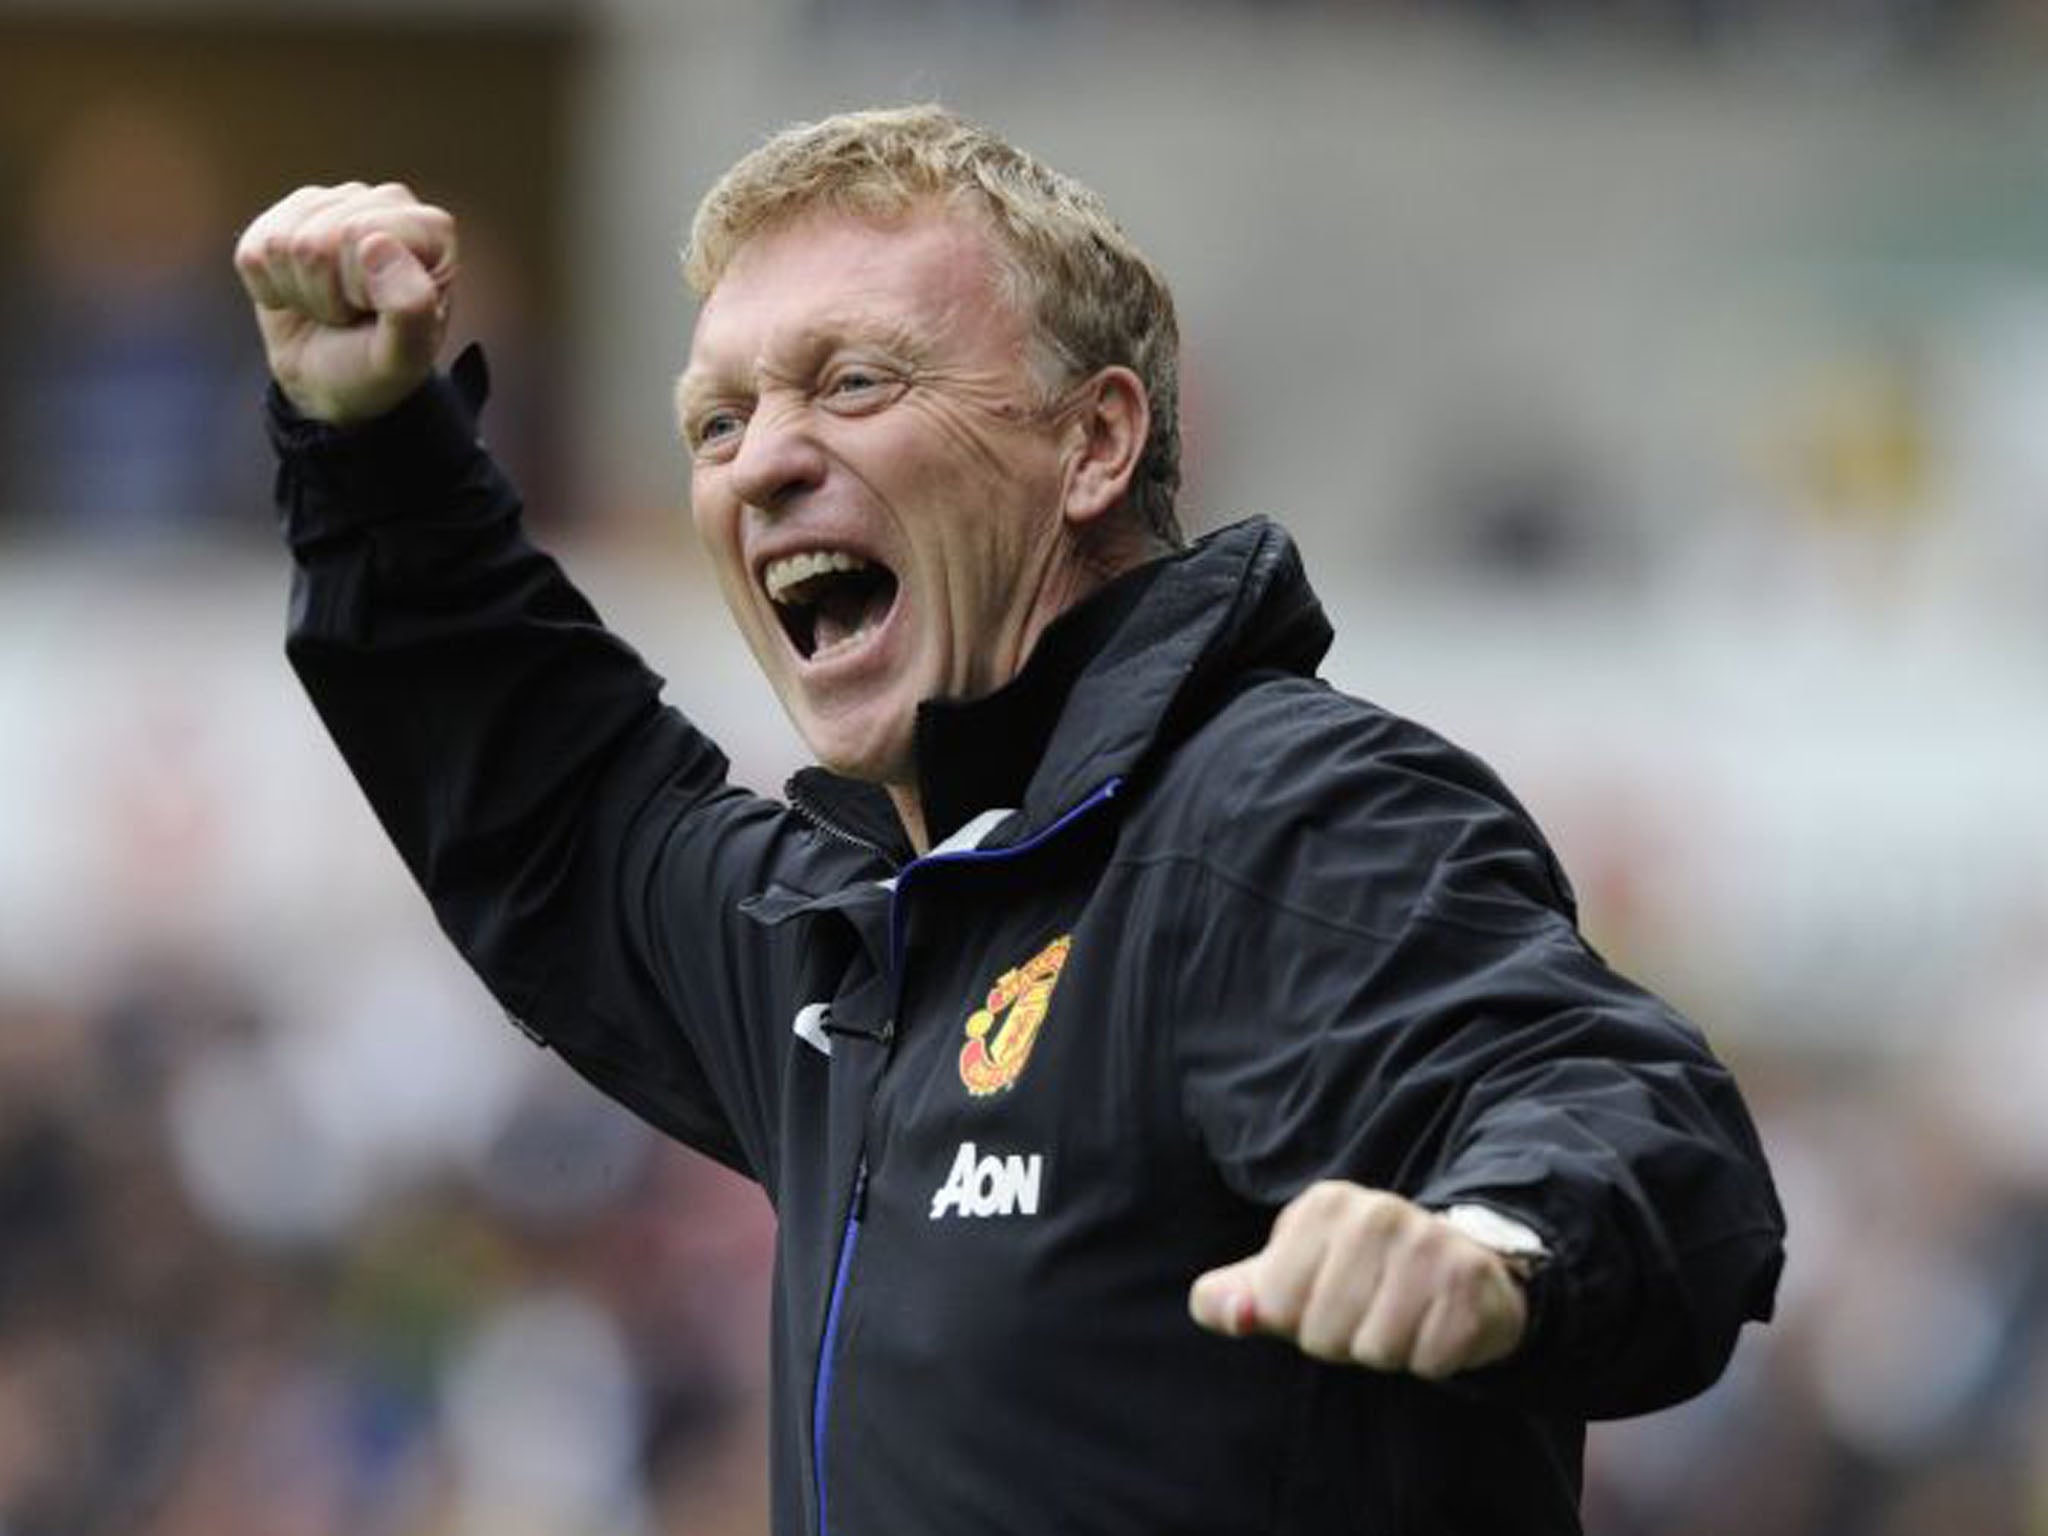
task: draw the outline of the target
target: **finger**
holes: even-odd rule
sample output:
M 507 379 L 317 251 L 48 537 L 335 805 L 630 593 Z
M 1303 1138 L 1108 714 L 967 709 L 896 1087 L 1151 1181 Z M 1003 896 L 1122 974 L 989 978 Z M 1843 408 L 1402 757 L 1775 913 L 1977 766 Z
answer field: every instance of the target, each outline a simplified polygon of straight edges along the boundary
M 392 181 L 365 188 L 355 203 L 351 236 L 358 237 L 378 228 L 394 236 L 407 246 L 439 282 L 454 268 L 456 220 L 446 210 L 422 201 L 405 182 Z
M 1382 1371 L 1409 1370 L 1421 1322 L 1436 1298 L 1440 1277 L 1433 1235 L 1425 1224 L 1406 1227 L 1389 1242 L 1379 1285 L 1348 1342 L 1349 1357 L 1357 1363 Z
M 1362 1246 L 1365 1228 L 1380 1220 L 1389 1197 L 1342 1181 L 1321 1181 L 1300 1193 L 1281 1210 L 1251 1278 L 1260 1329 L 1298 1341 L 1310 1304 L 1329 1266 L 1331 1245 L 1341 1236 Z M 1341 1287 L 1345 1282 L 1333 1274 L 1328 1283 Z M 1342 1305 L 1341 1295 L 1332 1297 L 1332 1306 Z
M 1481 1322 L 1471 1307 L 1448 1295 L 1440 1295 L 1429 1306 L 1417 1328 L 1408 1365 L 1414 1374 L 1432 1380 L 1443 1379 L 1477 1362 Z
M 1474 1266 L 1465 1282 L 1444 1287 L 1424 1317 L 1415 1338 L 1411 1370 L 1435 1380 L 1487 1364 L 1511 1354 L 1526 1327 L 1527 1301 L 1520 1285 L 1498 1260 L 1491 1255 Z
M 325 326 L 345 327 L 360 323 L 377 311 L 365 284 L 359 254 L 363 241 L 376 234 L 390 235 L 413 252 L 443 289 L 454 273 L 454 220 L 445 211 L 420 204 L 404 183 L 388 182 L 373 186 L 353 181 L 333 190 L 333 196 L 302 204 L 283 242 L 291 306 Z
M 352 302 L 377 313 L 431 311 L 439 297 L 428 270 L 406 246 L 388 233 L 378 232 L 369 234 L 351 249 Z
M 374 186 L 359 182 L 298 188 L 260 215 L 238 239 L 234 262 L 250 298 L 261 307 L 303 315 L 327 326 L 346 326 L 359 322 L 373 310 L 361 277 L 358 246 L 370 233 L 387 232 L 411 250 L 445 294 L 457 267 L 456 224 L 447 211 L 421 203 L 405 184 L 391 181 Z
M 238 238 L 236 248 L 238 264 L 247 259 L 261 256 L 272 239 L 293 229 L 309 211 L 344 195 L 344 189 L 336 186 L 311 184 L 298 187 L 266 208 L 251 221 Z
M 345 300 L 361 311 L 376 311 L 382 307 L 371 295 L 362 259 L 367 243 L 374 237 L 385 237 L 400 244 L 432 286 L 445 295 L 457 265 L 455 222 L 445 211 L 416 203 L 400 207 L 368 207 L 368 199 L 342 212 L 339 236 L 342 293 Z
M 252 301 L 266 309 L 297 310 L 296 277 L 292 248 L 296 236 L 308 219 L 349 196 L 348 187 L 306 186 L 295 190 L 266 210 L 247 227 L 235 246 L 235 266 Z
M 370 307 L 348 292 L 344 274 L 361 234 L 358 222 L 363 198 L 368 189 L 359 183 L 350 183 L 338 199 L 309 210 L 293 230 L 287 243 L 289 272 L 297 309 L 326 326 L 344 327 L 361 322 L 371 314 Z
M 1252 1282 L 1252 1273 L 1258 1261 L 1255 1256 L 1207 1272 L 1197 1278 L 1189 1292 L 1189 1313 L 1199 1327 L 1230 1337 L 1243 1337 L 1257 1330 L 1258 1310 Z
M 443 310 L 442 294 L 424 265 L 408 248 L 387 234 L 375 234 L 362 242 L 358 258 L 366 300 L 378 319 L 373 347 L 379 367 L 390 373 L 417 371 L 431 365 L 439 340 Z
M 1350 1359 L 1352 1342 L 1362 1320 L 1369 1314 L 1382 1282 L 1389 1245 L 1398 1237 L 1400 1208 L 1387 1202 L 1362 1197 L 1341 1213 L 1326 1245 L 1295 1334 L 1300 1349 L 1317 1358 L 1334 1361 Z
M 1253 1326 L 1259 1331 L 1295 1340 L 1323 1259 L 1325 1230 L 1314 1224 L 1286 1230 L 1276 1227 L 1275 1236 L 1256 1258 L 1247 1277 L 1253 1305 Z
M 1384 1284 L 1349 1341 L 1348 1356 L 1356 1363 L 1375 1370 L 1393 1372 L 1409 1370 L 1413 1359 L 1415 1342 L 1423 1316 L 1430 1304 L 1429 1298 L 1409 1288 Z

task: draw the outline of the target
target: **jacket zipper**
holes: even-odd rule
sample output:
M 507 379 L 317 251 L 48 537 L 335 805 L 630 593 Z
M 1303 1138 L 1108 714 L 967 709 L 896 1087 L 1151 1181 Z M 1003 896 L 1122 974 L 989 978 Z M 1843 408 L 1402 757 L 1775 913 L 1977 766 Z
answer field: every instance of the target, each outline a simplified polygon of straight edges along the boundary
M 896 988 L 892 1017 L 899 1011 L 902 965 L 907 938 L 903 917 L 903 894 L 918 871 L 942 865 L 998 862 L 1019 857 L 1040 848 L 1092 811 L 1111 800 L 1125 784 L 1122 777 L 1112 777 L 1045 827 L 1022 842 L 1002 848 L 990 850 L 971 848 L 915 859 L 900 870 L 892 896 L 890 912 L 890 965 Z
M 825 1328 L 820 1345 L 814 1383 L 812 1426 L 813 1470 L 818 1536 L 827 1536 L 827 1432 L 838 1332 L 846 1292 L 864 1215 L 868 1169 L 864 1147 L 857 1162 L 854 1182 L 836 1254 Z M 893 869 L 897 864 L 896 858 L 873 840 L 846 828 L 824 812 L 812 799 L 792 787 L 788 792 L 789 804 L 821 834 L 876 856 Z
M 838 841 L 871 853 L 893 869 L 898 865 L 897 857 L 877 842 L 843 826 L 820 809 L 812 799 L 792 787 L 788 792 L 790 805 L 818 831 Z
M 827 1516 L 827 1432 L 839 1324 L 865 1211 L 869 1168 L 864 1148 L 860 1156 L 837 1254 L 824 1333 L 820 1346 L 813 1401 L 813 1465 L 819 1536 L 831 1536 Z M 893 986 L 891 1021 L 900 1011 L 905 936 L 902 915 L 904 890 L 917 870 L 941 864 L 1003 861 L 1021 856 L 1046 844 L 1077 821 L 1111 799 L 1121 790 L 1124 780 L 1114 776 L 1043 829 L 1019 844 L 995 850 L 966 849 L 915 859 L 901 868 L 891 895 L 890 963 Z M 794 796 L 791 803 L 823 831 L 881 853 L 870 842 L 832 824 Z
M 813 1464 L 819 1536 L 827 1536 L 827 1428 L 838 1331 L 844 1298 L 863 1220 L 869 1167 L 863 1150 L 859 1161 L 839 1245 L 825 1328 L 815 1379 L 813 1411 Z

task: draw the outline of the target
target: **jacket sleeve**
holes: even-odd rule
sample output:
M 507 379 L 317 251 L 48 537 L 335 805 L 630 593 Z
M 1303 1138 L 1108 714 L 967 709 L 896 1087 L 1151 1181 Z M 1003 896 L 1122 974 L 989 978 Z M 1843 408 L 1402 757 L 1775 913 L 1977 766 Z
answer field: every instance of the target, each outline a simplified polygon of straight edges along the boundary
M 1459 1382 L 1542 1411 L 1603 1418 L 1651 1410 L 1699 1391 L 1722 1371 L 1743 1321 L 1767 1318 L 1782 1257 L 1783 1220 L 1755 1130 L 1730 1075 L 1690 1023 L 1609 968 L 1579 936 L 1565 879 L 1527 815 L 1483 765 L 1418 728 L 1329 694 L 1243 736 L 1258 748 L 1210 780 L 1228 785 L 1173 924 L 1175 954 L 1203 956 L 1176 1010 L 1187 1115 L 1225 1182 L 1246 1199 L 1276 1207 L 1318 1178 L 1338 1177 L 1397 1192 L 1434 1209 L 1466 1201 L 1489 1206 L 1534 1228 L 1551 1254 L 1532 1286 L 1531 1326 L 1514 1358 Z
M 730 787 L 722 754 L 658 696 L 662 682 L 607 630 L 553 562 L 524 539 L 516 494 L 475 439 L 475 416 L 484 392 L 481 357 L 473 351 L 386 417 L 342 431 L 303 420 L 272 392 L 281 521 L 295 561 L 287 653 L 316 709 L 443 927 L 512 1018 L 604 1090 L 668 1132 L 773 1187 L 770 1163 L 786 1029 L 765 1027 L 778 1006 L 776 937 L 735 915 L 736 904 L 801 855 L 808 838 L 781 807 Z

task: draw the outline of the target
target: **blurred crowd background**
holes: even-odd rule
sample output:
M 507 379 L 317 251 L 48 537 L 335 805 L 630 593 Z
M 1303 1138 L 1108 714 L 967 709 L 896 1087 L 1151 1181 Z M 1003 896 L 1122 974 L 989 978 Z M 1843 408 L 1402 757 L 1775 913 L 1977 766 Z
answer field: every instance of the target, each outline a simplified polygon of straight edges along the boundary
M 498 387 L 485 432 L 529 487 L 536 525 L 761 788 L 797 757 L 691 546 L 666 400 L 690 321 L 674 258 L 686 213 L 716 170 L 781 122 L 875 100 L 946 98 L 1095 184 L 1178 285 L 1188 354 L 1189 523 L 1270 511 L 1297 531 L 1340 632 L 1334 679 L 1443 728 L 1500 766 L 1554 834 L 1601 946 L 1689 1009 L 1745 1077 L 1793 1223 L 1779 1323 L 1748 1335 L 1725 1382 L 1694 1405 L 1593 1433 L 1586 1512 L 1594 1536 L 2040 1536 L 2048 1531 L 2048 76 L 2048 11 L 2033 0 L 747 0 L 0 0 L 0 1536 L 634 1536 L 762 1531 L 767 1212 L 755 1192 L 648 1134 L 515 1034 L 440 943 L 285 673 L 256 346 L 226 259 L 238 227 L 298 181 L 399 178 L 461 212 L 468 246 L 457 331 L 487 343 Z

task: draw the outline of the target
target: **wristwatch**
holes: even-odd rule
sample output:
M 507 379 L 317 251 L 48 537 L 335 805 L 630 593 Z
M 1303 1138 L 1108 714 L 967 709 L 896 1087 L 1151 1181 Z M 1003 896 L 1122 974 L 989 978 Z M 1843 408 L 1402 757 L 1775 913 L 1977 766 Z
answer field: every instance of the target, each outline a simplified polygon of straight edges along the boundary
M 1551 1255 L 1541 1236 L 1525 1224 L 1487 1206 L 1471 1203 L 1459 1203 L 1440 1212 L 1442 1218 L 1461 1233 L 1502 1258 L 1516 1278 L 1527 1282 Z

